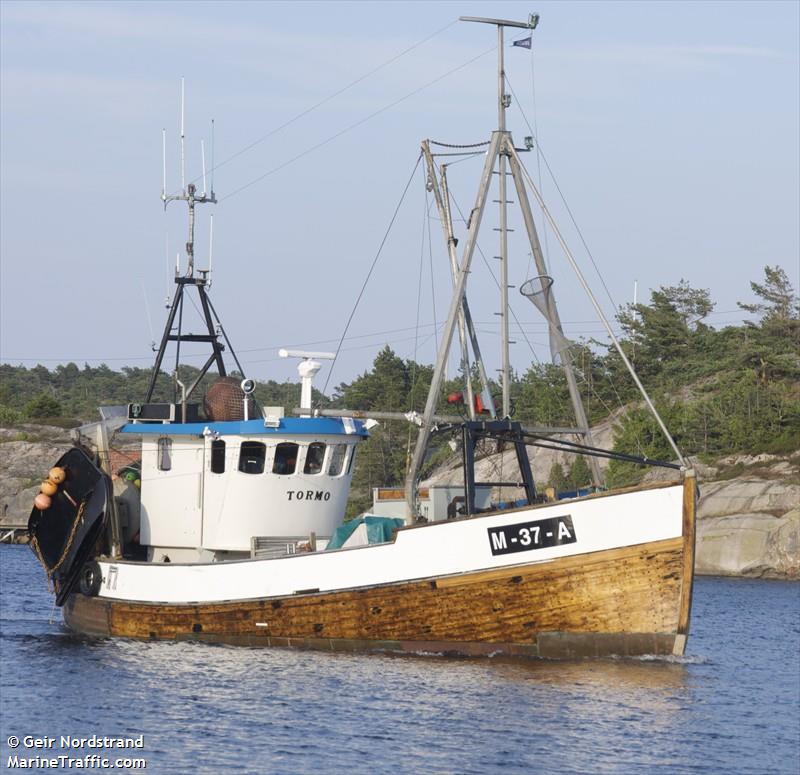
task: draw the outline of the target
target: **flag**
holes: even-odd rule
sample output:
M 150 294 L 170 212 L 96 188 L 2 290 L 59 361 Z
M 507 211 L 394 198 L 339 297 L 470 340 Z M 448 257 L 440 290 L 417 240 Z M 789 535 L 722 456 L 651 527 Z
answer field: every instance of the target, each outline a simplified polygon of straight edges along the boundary
M 517 46 L 525 48 L 530 49 L 532 44 L 532 36 L 527 36 L 529 37 L 513 41 L 513 46 Z

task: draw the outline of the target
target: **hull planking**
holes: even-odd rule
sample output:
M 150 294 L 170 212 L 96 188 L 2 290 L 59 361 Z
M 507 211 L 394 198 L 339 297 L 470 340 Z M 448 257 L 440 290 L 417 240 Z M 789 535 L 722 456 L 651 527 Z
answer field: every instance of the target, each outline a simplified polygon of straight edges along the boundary
M 293 594 L 227 602 L 168 604 L 71 594 L 64 609 L 65 622 L 74 630 L 88 635 L 178 641 L 188 640 L 251 646 L 276 646 L 357 651 L 437 652 L 466 655 L 501 654 L 550 658 L 684 653 L 689 624 L 694 558 L 695 480 L 690 476 L 684 480 L 681 535 L 662 540 L 486 570 L 330 591 L 300 590 Z

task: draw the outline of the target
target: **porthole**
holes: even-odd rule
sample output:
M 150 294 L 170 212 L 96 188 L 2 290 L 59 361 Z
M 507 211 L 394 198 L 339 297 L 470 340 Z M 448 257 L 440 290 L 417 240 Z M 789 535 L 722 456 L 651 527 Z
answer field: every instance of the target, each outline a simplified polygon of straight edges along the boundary
M 165 471 L 171 470 L 172 464 L 171 465 L 172 447 L 172 439 L 167 437 L 163 437 L 158 440 L 157 464 L 158 470 Z
M 212 441 L 210 453 L 211 457 L 210 462 L 210 469 L 212 473 L 220 474 L 225 472 L 225 461 L 226 445 L 225 441 L 217 439 Z

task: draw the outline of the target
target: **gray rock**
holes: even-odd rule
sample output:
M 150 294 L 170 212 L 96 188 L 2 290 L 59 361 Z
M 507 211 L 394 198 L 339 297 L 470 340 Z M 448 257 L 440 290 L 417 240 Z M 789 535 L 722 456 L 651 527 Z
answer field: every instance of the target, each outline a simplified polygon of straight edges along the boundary
M 769 514 L 779 516 L 800 505 L 800 485 L 788 483 L 778 480 L 749 477 L 732 479 L 727 481 L 705 482 L 701 484 L 701 496 L 698 508 L 698 516 L 699 520 L 732 515 Z
M 54 463 L 69 447 L 68 437 L 62 444 L 49 441 L 30 441 L 14 440 L 2 441 L 3 438 L 15 438 L 20 434 L 16 431 L 16 435 L 0 435 L 0 524 L 21 524 L 27 522 L 33 499 L 39 490 L 40 484 Z
M 783 578 L 800 578 L 800 509 L 795 509 L 778 518 L 766 513 L 739 514 L 699 519 L 697 527 L 697 542 L 696 573 L 703 575 L 726 575 Z

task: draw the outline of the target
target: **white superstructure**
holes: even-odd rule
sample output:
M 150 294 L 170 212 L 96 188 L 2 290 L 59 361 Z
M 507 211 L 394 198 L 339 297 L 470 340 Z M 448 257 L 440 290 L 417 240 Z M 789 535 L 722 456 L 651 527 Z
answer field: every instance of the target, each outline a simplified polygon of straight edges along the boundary
M 278 424 L 256 420 L 236 422 L 128 424 L 122 432 L 142 435 L 140 544 L 147 547 L 147 559 L 156 562 L 208 562 L 249 557 L 258 539 L 285 543 L 290 540 L 328 537 L 343 520 L 349 492 L 357 443 L 367 434 L 358 421 L 311 417 L 307 418 L 279 418 Z

